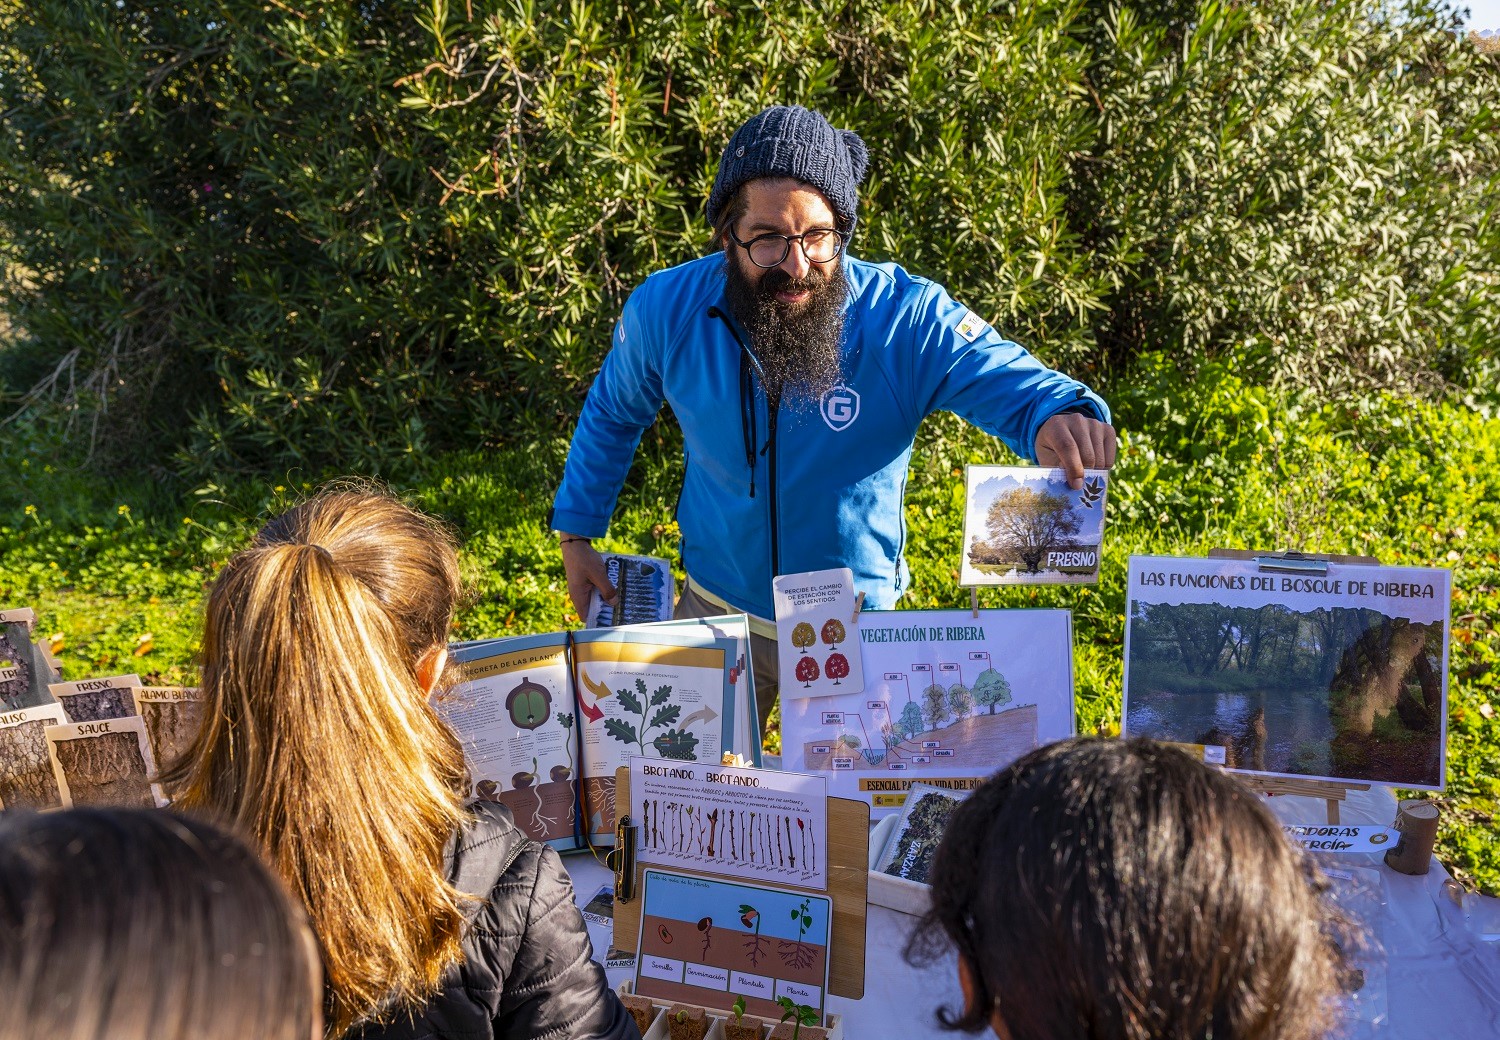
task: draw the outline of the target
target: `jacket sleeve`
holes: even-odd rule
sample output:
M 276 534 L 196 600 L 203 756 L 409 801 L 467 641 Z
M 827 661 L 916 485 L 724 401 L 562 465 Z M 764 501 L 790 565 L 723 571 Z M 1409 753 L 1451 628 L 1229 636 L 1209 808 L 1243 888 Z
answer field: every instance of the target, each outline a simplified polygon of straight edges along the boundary
M 511 968 L 503 984 L 503 994 L 494 1025 L 495 1037 L 524 1037 L 540 1040 L 640 1040 L 635 1023 L 608 984 L 603 968 L 595 961 L 585 924 L 575 902 L 572 884 L 555 849 L 543 847 L 539 855 L 521 861 L 535 867 L 530 872 L 531 888 L 523 932 Z
M 948 410 L 1000 439 L 1023 458 L 1034 461 L 1036 436 L 1047 419 L 1063 411 L 1080 411 L 1104 422 L 1111 421 L 1106 403 L 1084 384 L 1046 367 L 1021 346 L 1000 336 L 987 322 L 951 298 L 941 286 L 926 282 L 924 291 L 916 295 L 910 313 L 914 350 L 894 353 L 895 363 L 913 366 L 904 385 L 911 387 L 916 420 L 938 410 Z
M 649 304 L 650 278 L 631 294 L 615 327 L 610 350 L 586 398 L 571 443 L 561 483 L 552 506 L 550 528 L 589 537 L 604 535 L 643 431 L 653 422 L 664 402 L 660 363 L 662 345 L 658 333 L 659 319 Z

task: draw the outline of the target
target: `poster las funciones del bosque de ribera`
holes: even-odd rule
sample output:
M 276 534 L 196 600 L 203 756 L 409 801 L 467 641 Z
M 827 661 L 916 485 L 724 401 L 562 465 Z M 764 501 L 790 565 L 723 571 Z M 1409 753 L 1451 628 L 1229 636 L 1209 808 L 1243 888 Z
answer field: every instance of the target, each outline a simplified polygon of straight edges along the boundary
M 913 780 L 969 791 L 1002 767 L 1039 745 L 1073 735 L 1074 715 L 1070 613 L 1062 608 L 970 611 L 865 611 L 859 617 L 865 684 L 863 692 L 783 702 L 783 767 L 790 771 L 827 773 L 830 795 L 865 801 L 875 819 L 899 811 Z
M 1132 556 L 1129 568 L 1126 643 L 1124 734 L 1206 746 L 1231 769 L 1276 776 L 1440 790 L 1444 784 L 1450 572 L 1443 569 L 1328 564 L 1326 574 L 1292 574 L 1261 570 L 1253 561 Z

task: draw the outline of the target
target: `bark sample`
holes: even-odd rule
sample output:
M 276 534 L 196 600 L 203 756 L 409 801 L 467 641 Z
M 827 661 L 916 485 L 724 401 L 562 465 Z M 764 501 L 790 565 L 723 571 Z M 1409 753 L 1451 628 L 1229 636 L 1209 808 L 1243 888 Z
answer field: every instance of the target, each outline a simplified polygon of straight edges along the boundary
M 158 769 L 163 771 L 187 751 L 201 726 L 204 712 L 204 702 L 196 700 L 144 701 L 141 705 L 141 712 Z
M 71 723 L 88 722 L 127 717 L 135 713 L 131 687 L 109 687 L 102 689 L 57 697 Z
M 8 809 L 25 808 L 42 809 L 61 806 L 62 799 L 48 755 L 45 731 L 48 721 L 38 720 L 0 729 L 0 802 Z
M 63 772 L 74 805 L 105 805 L 152 808 L 156 806 L 136 732 L 120 732 L 55 742 L 55 753 Z

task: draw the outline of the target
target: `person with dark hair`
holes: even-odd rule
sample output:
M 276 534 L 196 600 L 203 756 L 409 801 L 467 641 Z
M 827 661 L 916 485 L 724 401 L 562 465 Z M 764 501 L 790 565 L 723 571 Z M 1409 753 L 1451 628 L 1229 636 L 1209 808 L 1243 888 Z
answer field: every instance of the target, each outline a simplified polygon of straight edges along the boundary
M 202 1040 L 206 1037 L 253 1037 L 259 1040 L 315 1040 L 321 1033 L 321 982 L 316 945 L 305 918 L 270 871 L 247 845 L 212 825 L 159 810 L 79 809 L 49 814 L 13 814 L 0 818 L 0 994 L 4 994 L 0 1040 Z
M 938 1021 L 949 1029 L 976 1031 L 989 1026 L 1001 1040 L 1316 1040 L 1330 1033 L 1349 926 L 1324 895 L 1314 868 L 1255 795 L 1233 779 L 1175 749 L 1143 739 L 1117 740 L 1079 738 L 1037 749 L 996 774 L 959 805 L 947 826 L 930 875 L 932 905 L 906 948 L 911 964 L 927 963 L 956 948 L 964 1005 L 959 1015 L 940 1008 Z
M 503 805 L 482 801 L 466 806 L 467 774 L 460 740 L 438 715 L 430 699 L 445 670 L 449 632 L 461 586 L 453 538 L 440 524 L 386 493 L 358 488 L 325 490 L 271 521 L 221 569 L 207 598 L 201 682 L 206 724 L 164 778 L 177 789 L 176 805 L 230 820 L 253 839 L 307 912 L 323 956 L 327 1036 L 364 1040 L 408 1038 L 555 1037 L 638 1040 L 638 1030 L 596 963 L 570 880 L 555 850 L 526 837 Z
M 611 602 L 615 591 L 591 539 L 604 534 L 642 433 L 668 401 L 685 437 L 686 471 L 677 509 L 686 582 L 678 617 L 743 611 L 751 616 L 758 701 L 763 721 L 777 692 L 772 581 L 776 575 L 848 566 L 868 608 L 891 609 L 907 587 L 903 496 L 915 433 L 926 415 L 951 410 L 1001 439 L 1023 457 L 1064 469 L 1076 489 L 1086 467 L 1111 467 L 1117 445 L 1105 403 L 1085 386 L 1047 368 L 934 283 L 889 263 L 866 263 L 849 254 L 869 152 L 858 135 L 803 107 L 773 106 L 752 117 L 731 136 L 706 205 L 715 253 L 647 277 L 632 293 L 614 332 L 613 343 L 580 415 L 550 520 L 559 537 L 572 602 L 582 618 L 595 589 Z

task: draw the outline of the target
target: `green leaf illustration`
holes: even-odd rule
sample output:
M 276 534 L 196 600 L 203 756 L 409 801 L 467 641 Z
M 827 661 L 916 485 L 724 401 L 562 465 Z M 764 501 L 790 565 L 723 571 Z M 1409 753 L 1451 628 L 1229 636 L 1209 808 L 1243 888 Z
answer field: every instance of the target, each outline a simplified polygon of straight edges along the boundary
M 677 721 L 681 713 L 681 705 L 669 705 L 659 709 L 652 717 L 649 729 L 653 729 L 660 726 L 673 724 Z
M 606 732 L 612 737 L 626 744 L 637 744 L 638 740 L 635 726 L 622 720 L 608 717 L 605 721 Z
M 640 715 L 644 714 L 644 709 L 641 701 L 636 695 L 625 689 L 623 689 L 618 692 L 619 701 L 622 707 L 627 711 L 633 714 Z
M 668 699 L 672 691 L 672 687 L 668 685 L 664 685 L 657 688 L 653 693 L 648 704 L 655 706 L 665 703 Z M 642 692 L 644 695 L 644 684 L 642 684 Z

